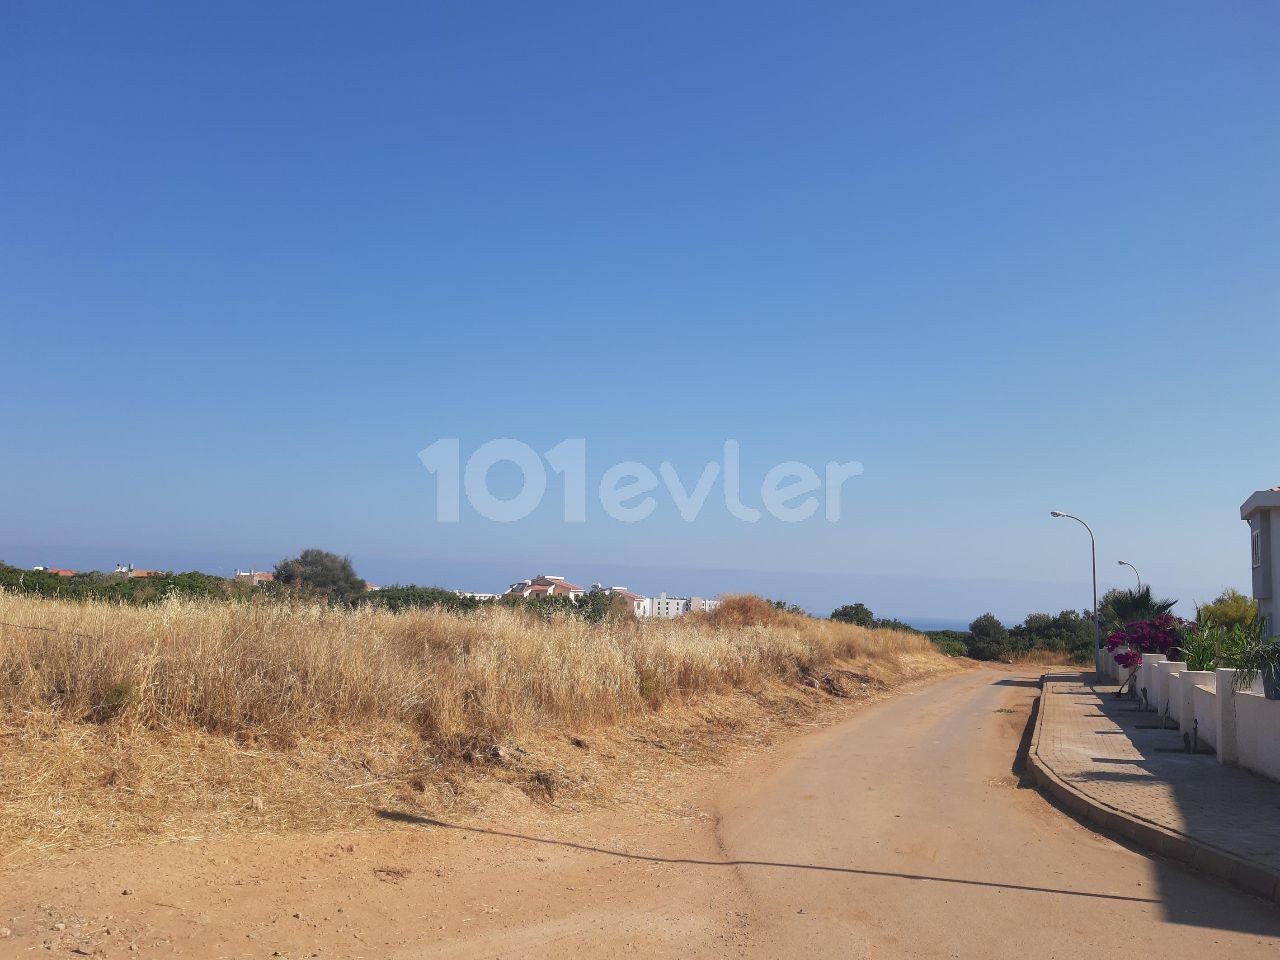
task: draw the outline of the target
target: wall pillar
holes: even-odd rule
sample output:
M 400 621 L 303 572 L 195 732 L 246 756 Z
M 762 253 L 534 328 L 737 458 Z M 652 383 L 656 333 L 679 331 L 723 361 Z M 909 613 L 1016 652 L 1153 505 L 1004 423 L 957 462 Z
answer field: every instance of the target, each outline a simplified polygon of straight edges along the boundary
M 1165 654 L 1153 654 L 1143 653 L 1141 657 L 1141 665 L 1139 669 L 1138 692 L 1139 697 L 1143 696 L 1144 688 L 1146 692 L 1146 709 L 1155 709 L 1156 694 L 1155 683 L 1156 664 L 1166 661 Z
M 1186 662 L 1166 661 L 1157 665 L 1156 673 L 1156 691 L 1153 700 L 1157 712 L 1163 716 L 1167 715 L 1172 712 L 1171 699 L 1177 692 L 1176 682 L 1172 675 L 1187 670 Z
M 1180 730 L 1185 733 L 1191 733 L 1194 729 L 1195 712 L 1194 699 L 1194 690 L 1197 685 L 1204 685 L 1209 686 L 1216 682 L 1213 671 L 1183 671 L 1178 675 L 1179 691 L 1182 696 L 1179 723 Z
M 1220 763 L 1233 764 L 1238 762 L 1236 711 L 1236 698 L 1234 686 L 1235 669 L 1218 668 L 1214 670 L 1216 682 L 1217 704 L 1217 757 Z

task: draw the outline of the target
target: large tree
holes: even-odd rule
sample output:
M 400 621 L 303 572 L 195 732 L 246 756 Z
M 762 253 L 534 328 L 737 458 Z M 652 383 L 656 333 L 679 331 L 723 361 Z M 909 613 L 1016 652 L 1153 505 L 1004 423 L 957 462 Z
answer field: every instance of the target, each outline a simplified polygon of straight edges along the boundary
M 368 585 L 355 572 L 350 558 L 315 548 L 304 549 L 297 557 L 280 561 L 275 568 L 275 579 L 292 588 L 313 596 L 324 597 L 332 602 L 350 603 L 366 591 Z
M 1225 588 L 1214 601 L 1197 606 L 1197 621 L 1201 626 L 1242 627 L 1251 626 L 1258 617 L 1258 606 L 1257 601 L 1231 588 Z
M 864 627 L 872 627 L 875 623 L 874 613 L 864 604 L 859 602 L 852 604 L 846 604 L 833 611 L 830 615 L 831 620 L 858 625 Z
M 876 616 L 865 603 L 847 603 L 842 607 L 838 607 L 831 612 L 831 618 L 842 623 L 853 623 L 861 627 L 876 626 Z
M 1009 633 L 1002 623 L 991 613 L 984 613 L 973 621 L 970 626 L 969 652 L 971 657 L 980 660 L 996 660 L 1008 655 L 1011 649 Z
M 1033 613 L 1028 615 L 1023 623 L 1009 630 L 1011 651 L 1016 654 L 1036 650 L 1045 650 L 1063 653 L 1076 660 L 1091 661 L 1093 644 L 1093 628 L 1091 615 L 1086 611 L 1064 610 L 1055 616 L 1044 613 Z

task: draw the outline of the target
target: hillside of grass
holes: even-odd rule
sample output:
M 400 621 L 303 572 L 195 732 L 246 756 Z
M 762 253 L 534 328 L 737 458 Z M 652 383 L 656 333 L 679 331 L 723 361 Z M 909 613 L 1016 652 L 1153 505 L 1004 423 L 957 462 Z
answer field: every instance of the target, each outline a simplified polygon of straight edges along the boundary
M 698 730 L 746 728 L 777 705 L 877 691 L 951 667 L 924 636 L 895 630 L 868 629 L 783 611 L 756 597 L 731 597 L 713 614 L 670 621 L 593 623 L 496 606 L 464 614 L 426 607 L 394 612 L 376 608 L 172 598 L 149 606 L 0 593 L 0 851 L 115 842 L 138 835 L 181 836 L 225 829 L 290 829 L 358 822 L 381 802 L 432 808 L 476 795 L 476 782 L 491 778 L 541 801 L 567 795 L 607 795 L 611 760 L 587 749 L 588 740 L 661 724 L 697 746 Z

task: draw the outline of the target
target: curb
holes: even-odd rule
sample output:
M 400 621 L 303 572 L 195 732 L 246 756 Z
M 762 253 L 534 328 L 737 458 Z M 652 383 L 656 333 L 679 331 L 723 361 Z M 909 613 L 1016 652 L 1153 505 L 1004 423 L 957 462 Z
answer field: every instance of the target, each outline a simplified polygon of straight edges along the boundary
M 1034 729 L 1027 756 L 1027 762 L 1032 781 L 1048 797 L 1073 817 L 1094 829 L 1131 842 L 1152 852 L 1218 878 L 1250 894 L 1280 904 L 1280 874 L 1266 867 L 1242 859 L 1216 846 L 1158 825 L 1088 796 L 1068 782 L 1061 779 L 1039 755 L 1039 747 L 1045 712 L 1043 701 L 1049 695 L 1053 674 L 1041 677 L 1041 690 Z

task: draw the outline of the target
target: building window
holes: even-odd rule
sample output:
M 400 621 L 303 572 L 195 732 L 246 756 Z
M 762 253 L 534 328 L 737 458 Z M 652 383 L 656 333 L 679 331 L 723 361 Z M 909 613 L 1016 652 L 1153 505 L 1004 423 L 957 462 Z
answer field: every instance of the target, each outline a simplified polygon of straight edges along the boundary
M 1256 529 L 1252 531 L 1252 567 L 1257 568 L 1262 565 L 1262 538 L 1260 529 Z

